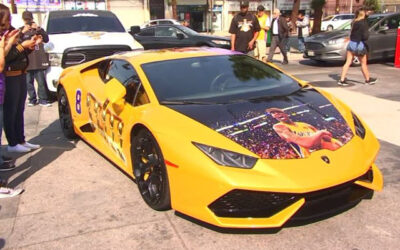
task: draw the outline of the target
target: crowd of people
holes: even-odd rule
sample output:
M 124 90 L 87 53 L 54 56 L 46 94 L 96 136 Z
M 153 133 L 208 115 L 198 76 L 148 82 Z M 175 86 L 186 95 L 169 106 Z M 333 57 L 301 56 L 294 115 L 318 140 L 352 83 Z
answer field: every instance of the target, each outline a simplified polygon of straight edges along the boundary
M 290 33 L 296 28 L 298 39 L 298 49 L 300 53 L 304 53 L 305 49 L 305 38 L 309 36 L 310 30 L 310 24 L 309 17 L 300 11 L 294 26 L 290 16 L 282 16 L 279 9 L 274 9 L 272 18 L 269 18 L 265 11 L 264 6 L 260 5 L 257 8 L 257 12 L 256 16 L 248 12 L 249 8 L 249 1 L 240 1 L 240 12 L 232 19 L 229 31 L 231 34 L 231 50 L 241 52 L 247 54 L 265 62 L 271 62 L 275 53 L 276 48 L 278 46 L 283 57 L 282 64 L 289 64 L 288 51 L 290 51 L 290 47 L 288 42 Z M 350 41 L 347 47 L 347 54 L 346 63 L 344 64 L 340 78 L 337 84 L 341 86 L 347 86 L 348 84 L 346 77 L 349 68 L 352 63 L 355 56 L 359 58 L 361 65 L 361 70 L 365 79 L 365 83 L 371 85 L 377 83 L 377 78 L 370 77 L 367 65 L 367 59 L 368 47 L 366 42 L 369 36 L 368 25 L 366 18 L 369 14 L 367 9 L 362 8 L 356 11 L 356 17 L 352 24 L 350 37 Z M 267 31 L 270 31 L 271 37 L 271 43 L 268 54 L 266 54 Z
M 37 79 L 39 92 L 39 104 L 43 106 L 49 106 L 48 99 L 45 88 L 46 84 L 44 79 L 43 70 L 43 63 L 39 62 L 43 56 L 43 47 L 42 43 L 48 41 L 48 37 L 45 31 L 35 24 L 32 13 L 26 10 L 22 15 L 25 25 L 18 28 L 12 27 L 10 9 L 6 6 L 0 3 L 0 34 L 1 38 L 0 45 L 0 138 L 1 140 L 2 127 L 4 123 L 4 131 L 8 142 L 7 151 L 17 153 L 25 153 L 40 148 L 40 145 L 30 143 L 25 140 L 24 123 L 24 118 L 25 102 L 29 91 L 29 100 L 31 105 L 37 104 L 37 100 L 35 90 L 33 86 L 33 78 Z M 15 189 L 7 187 L 7 181 L 0 178 L 0 198 L 12 197 L 21 193 L 23 189 Z M 13 159 L 3 154 L 0 147 L 0 172 L 15 170 L 15 163 Z

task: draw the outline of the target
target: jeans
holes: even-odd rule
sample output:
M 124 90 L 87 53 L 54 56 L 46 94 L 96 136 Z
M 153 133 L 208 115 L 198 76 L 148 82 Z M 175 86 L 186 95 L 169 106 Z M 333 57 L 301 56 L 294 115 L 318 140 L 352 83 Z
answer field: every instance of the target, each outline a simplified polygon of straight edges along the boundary
M 1 143 L 3 122 L 3 104 L 0 104 L 0 165 L 3 164 L 2 154 L 1 149 Z
M 27 89 L 29 97 L 29 102 L 35 102 L 37 101 L 37 97 L 34 85 L 34 80 L 35 78 L 38 84 L 38 92 L 39 102 L 47 102 L 49 98 L 48 97 L 48 93 L 44 71 L 45 70 L 29 70 L 27 73 L 26 77 Z
M 304 37 L 298 37 L 298 48 L 301 53 L 304 53 L 305 49 L 305 43 L 304 45 L 305 40 Z
M 4 107 L 4 128 L 6 136 L 9 146 L 16 146 L 17 144 L 21 144 L 25 142 L 24 129 L 24 116 L 25 102 L 27 95 L 26 73 L 18 76 L 6 77 L 6 89 L 3 107 Z

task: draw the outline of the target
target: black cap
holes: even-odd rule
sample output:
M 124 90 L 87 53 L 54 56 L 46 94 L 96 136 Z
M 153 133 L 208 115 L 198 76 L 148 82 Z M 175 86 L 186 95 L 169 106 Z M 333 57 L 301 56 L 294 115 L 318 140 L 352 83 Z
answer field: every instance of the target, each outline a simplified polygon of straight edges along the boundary
M 240 1 L 240 7 L 249 7 L 249 1 Z
M 265 9 L 263 5 L 259 5 L 257 8 L 258 11 L 264 11 Z
M 22 14 L 22 19 L 25 20 L 33 20 L 33 16 L 32 12 L 28 11 L 24 11 Z

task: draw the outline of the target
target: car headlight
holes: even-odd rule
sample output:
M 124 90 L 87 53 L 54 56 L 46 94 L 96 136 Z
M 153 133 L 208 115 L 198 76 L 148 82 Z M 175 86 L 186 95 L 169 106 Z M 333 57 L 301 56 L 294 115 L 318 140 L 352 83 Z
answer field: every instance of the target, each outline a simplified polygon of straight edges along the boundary
M 213 43 L 220 45 L 228 45 L 231 43 L 229 41 L 221 40 L 212 40 Z
M 219 148 L 213 147 L 198 143 L 194 142 L 192 143 L 215 162 L 220 165 L 240 168 L 249 169 L 253 168 L 256 162 L 257 162 L 257 158 L 237 153 L 231 151 L 225 150 Z
M 356 135 L 363 139 L 365 138 L 366 131 L 363 125 L 357 116 L 353 113 L 352 114 L 352 115 L 355 127 L 355 131 Z
M 49 53 L 49 58 L 50 66 L 59 66 L 61 65 L 62 55 L 63 54 L 57 53 Z
M 327 42 L 329 46 L 330 45 L 342 44 L 349 40 L 349 38 L 347 37 L 343 38 L 335 39 L 334 40 L 330 40 Z

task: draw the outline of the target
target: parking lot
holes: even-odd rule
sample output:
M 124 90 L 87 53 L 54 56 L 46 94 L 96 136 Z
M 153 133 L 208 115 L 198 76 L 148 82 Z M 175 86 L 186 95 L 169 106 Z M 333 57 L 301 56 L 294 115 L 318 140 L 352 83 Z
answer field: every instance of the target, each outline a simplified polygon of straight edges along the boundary
M 65 139 L 59 126 L 57 106 L 55 102 L 51 108 L 37 106 L 28 108 L 25 113 L 26 134 L 31 142 L 41 144 L 43 148 L 24 155 L 13 155 L 17 160 L 18 168 L 10 173 L 6 172 L 11 187 L 23 187 L 26 191 L 18 197 L 0 200 L 0 248 L 49 249 L 61 248 L 70 249 L 82 248 L 115 249 L 125 248 L 138 249 L 324 249 L 397 249 L 400 244 L 400 159 L 400 90 L 399 69 L 394 68 L 392 63 L 374 63 L 370 65 L 371 75 L 379 79 L 377 84 L 371 86 L 362 84 L 363 79 L 359 68 L 351 68 L 348 75 L 351 83 L 349 87 L 338 87 L 336 83 L 341 70 L 340 65 L 318 64 L 291 54 L 292 59 L 289 64 L 282 67 L 285 71 L 339 97 L 355 111 L 371 127 L 381 144 L 381 149 L 376 162 L 384 176 L 384 191 L 375 193 L 373 200 L 364 200 L 355 207 L 338 215 L 326 219 L 294 226 L 288 226 L 275 230 L 219 230 L 207 226 L 178 214 L 173 211 L 159 212 L 150 209 L 143 201 L 134 182 L 82 140 L 70 141 Z M 4 137 L 1 142 L 7 143 Z

